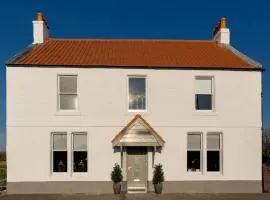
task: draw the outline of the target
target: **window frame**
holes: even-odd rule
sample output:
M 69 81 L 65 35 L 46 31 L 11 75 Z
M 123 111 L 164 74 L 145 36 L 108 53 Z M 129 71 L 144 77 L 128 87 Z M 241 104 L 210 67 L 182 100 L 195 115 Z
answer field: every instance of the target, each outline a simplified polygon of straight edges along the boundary
M 71 132 L 71 173 L 74 174 L 88 174 L 89 172 L 89 154 L 88 147 L 89 143 L 88 140 L 88 136 L 87 132 L 79 131 L 78 132 L 74 131 L 75 132 Z M 74 160 L 74 135 L 77 134 L 86 135 L 86 144 L 87 146 L 85 151 L 81 151 L 83 152 L 87 151 L 87 171 L 85 172 L 74 172 L 73 162 Z
M 221 132 L 207 132 L 206 135 L 206 143 L 205 147 L 206 151 L 205 156 L 206 169 L 205 170 L 207 174 L 222 174 L 223 172 L 223 133 Z M 208 151 L 208 145 L 207 147 L 208 139 L 207 141 L 208 136 L 207 138 L 208 135 L 219 135 L 219 150 L 215 149 L 209 149 L 209 151 L 219 151 L 219 171 L 208 171 L 207 163 L 208 159 L 207 155 Z
M 212 113 L 216 111 L 215 108 L 215 95 L 216 97 L 215 88 L 215 77 L 212 75 L 196 75 L 194 79 L 194 96 L 193 94 L 194 102 L 194 108 L 195 112 L 200 113 Z M 196 86 L 196 80 L 201 78 L 204 79 L 208 78 L 211 79 L 211 106 L 212 108 L 208 110 L 204 109 L 197 109 L 196 106 L 196 94 L 197 96 L 196 89 L 197 91 Z
M 147 93 L 148 89 L 147 91 L 148 86 L 147 79 L 147 75 L 128 75 L 127 78 L 127 111 L 130 113 L 143 112 L 147 112 L 148 106 L 148 91 Z M 129 79 L 131 78 L 144 78 L 145 80 L 145 109 L 129 109 Z
M 51 132 L 50 137 L 51 142 L 50 149 L 51 161 L 50 163 L 51 175 L 68 175 L 69 171 L 69 150 L 68 145 L 69 147 L 68 138 L 68 132 L 62 131 L 53 131 L 55 132 Z M 67 162 L 66 166 L 67 168 L 66 172 L 54 172 L 54 157 L 53 155 L 55 151 L 58 152 L 63 150 L 54 150 L 54 146 L 53 148 L 54 142 L 54 137 L 52 136 L 56 135 L 60 135 L 58 134 L 65 134 L 66 136 L 66 141 L 67 147 L 65 151 L 67 152 Z
M 78 78 L 78 74 L 58 74 L 57 77 L 57 111 L 63 113 L 71 113 L 78 112 L 79 110 L 79 88 L 78 84 L 79 84 Z M 76 77 L 77 86 L 76 93 L 61 93 L 60 88 L 60 78 L 63 77 Z M 77 99 L 77 102 L 76 109 L 61 109 L 60 104 L 61 104 L 60 101 L 60 96 L 62 95 L 76 95 Z
M 203 148 L 204 150 L 203 141 L 203 132 L 188 132 L 186 136 L 187 136 L 186 139 L 187 148 L 186 153 L 186 172 L 189 173 L 196 173 L 203 174 Z M 189 171 L 188 166 L 187 168 L 188 162 L 188 152 L 191 151 L 200 151 L 200 170 L 198 171 Z M 200 150 L 196 149 L 189 149 L 188 144 L 188 136 L 191 135 L 200 135 Z

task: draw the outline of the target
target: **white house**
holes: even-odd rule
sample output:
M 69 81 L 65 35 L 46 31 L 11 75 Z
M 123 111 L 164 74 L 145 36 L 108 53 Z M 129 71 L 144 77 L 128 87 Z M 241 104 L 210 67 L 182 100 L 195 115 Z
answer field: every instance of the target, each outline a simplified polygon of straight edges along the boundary
M 152 178 L 154 165 L 159 163 L 163 165 L 165 176 L 164 193 L 186 192 L 231 193 L 253 192 L 258 193 L 262 191 L 261 180 L 262 172 L 261 168 L 262 90 L 262 66 L 230 46 L 230 32 L 223 17 L 213 32 L 213 39 L 205 40 L 152 40 L 130 39 L 66 39 L 49 37 L 49 26 L 40 12 L 34 22 L 34 41 L 24 50 L 6 62 L 7 100 L 7 185 L 8 193 L 113 193 L 110 174 L 115 163 L 119 163 L 124 174 L 123 191 L 131 192 L 146 192 L 153 191 Z

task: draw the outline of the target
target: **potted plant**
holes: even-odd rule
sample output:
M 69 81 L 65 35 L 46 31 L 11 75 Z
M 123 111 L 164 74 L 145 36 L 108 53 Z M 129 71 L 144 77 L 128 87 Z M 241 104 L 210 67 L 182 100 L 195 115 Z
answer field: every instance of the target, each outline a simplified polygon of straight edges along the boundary
M 152 181 L 154 185 L 155 193 L 160 194 L 162 193 L 163 186 L 162 184 L 164 181 L 164 173 L 162 167 L 162 165 L 161 164 L 157 164 L 156 166 L 155 164 L 154 170 L 153 179 Z
M 121 166 L 120 168 L 119 164 L 115 163 L 115 167 L 114 165 L 112 172 L 111 173 L 111 179 L 113 182 L 113 186 L 114 194 L 120 194 L 121 190 L 121 182 L 123 178 L 122 173 Z

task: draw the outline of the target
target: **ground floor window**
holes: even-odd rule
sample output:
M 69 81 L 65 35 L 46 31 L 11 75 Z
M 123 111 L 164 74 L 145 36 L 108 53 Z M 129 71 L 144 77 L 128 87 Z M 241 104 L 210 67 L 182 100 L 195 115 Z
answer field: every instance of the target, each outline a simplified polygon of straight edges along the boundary
M 206 136 L 204 140 L 202 139 L 203 133 L 188 133 L 187 136 L 187 171 L 196 172 L 221 172 L 222 168 L 222 154 L 223 150 L 222 141 L 222 133 L 218 132 L 209 132 L 204 136 Z M 205 170 L 202 166 L 206 166 Z M 205 163 L 204 165 L 202 164 Z
M 53 173 L 68 172 L 68 171 L 77 172 L 87 172 L 88 170 L 88 162 L 87 139 L 87 133 L 75 132 L 70 133 L 64 132 L 54 132 L 51 137 L 52 141 L 51 153 L 52 161 L 51 167 Z
M 186 136 L 188 137 L 187 142 L 187 171 L 201 171 L 201 146 L 202 148 L 201 141 L 201 133 L 190 133 Z
M 218 172 L 220 171 L 221 155 L 221 134 L 217 133 L 208 133 L 207 136 L 207 171 L 212 172 Z
M 87 172 L 87 135 L 84 133 L 73 133 L 73 172 Z
M 67 134 L 65 133 L 53 133 L 52 136 L 53 143 L 52 148 L 52 152 L 53 172 L 67 172 Z

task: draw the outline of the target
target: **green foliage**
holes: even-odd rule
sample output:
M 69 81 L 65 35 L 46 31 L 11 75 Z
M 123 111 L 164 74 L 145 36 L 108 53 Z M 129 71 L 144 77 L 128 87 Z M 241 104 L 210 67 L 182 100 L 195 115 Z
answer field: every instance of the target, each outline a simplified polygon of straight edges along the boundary
M 0 161 L 6 161 L 6 152 L 4 151 L 0 151 Z
M 122 171 L 120 166 L 118 165 L 120 164 L 115 163 L 115 167 L 114 165 L 112 172 L 111 173 L 111 180 L 116 183 L 119 182 L 121 182 L 123 179 Z
M 262 155 L 262 159 L 263 163 L 269 162 L 270 160 L 270 130 L 269 128 L 267 129 L 263 129 L 263 135 L 262 140 L 263 138 L 263 142 L 262 146 L 263 144 Z
M 6 177 L 6 161 L 0 161 L 0 179 L 5 179 Z
M 153 181 L 152 179 L 153 184 L 156 184 L 164 182 L 164 173 L 162 167 L 162 165 L 160 164 L 156 165 L 155 166 L 153 177 Z
M 0 179 L 6 179 L 6 168 L 0 168 Z

